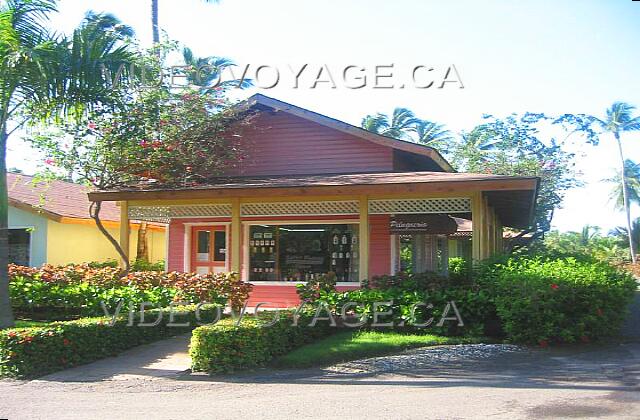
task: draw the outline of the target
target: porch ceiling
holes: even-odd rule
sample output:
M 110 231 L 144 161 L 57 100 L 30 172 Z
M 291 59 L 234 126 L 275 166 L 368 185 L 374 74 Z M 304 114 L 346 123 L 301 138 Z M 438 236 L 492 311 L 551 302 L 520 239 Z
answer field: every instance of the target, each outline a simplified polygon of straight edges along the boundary
M 177 200 L 192 208 L 188 200 L 270 197 L 292 197 L 282 201 L 295 201 L 301 197 L 308 199 L 317 196 L 340 196 L 350 200 L 359 195 L 394 195 L 401 199 L 403 194 L 412 195 L 427 194 L 432 197 L 442 192 L 447 198 L 460 191 L 462 197 L 468 193 L 482 191 L 488 198 L 489 202 L 496 210 L 505 226 L 521 228 L 529 225 L 533 210 L 539 179 L 534 177 L 514 177 L 484 174 L 433 172 L 403 172 L 399 173 L 368 173 L 325 175 L 217 178 L 204 185 L 165 187 L 148 183 L 116 191 L 97 191 L 89 193 L 89 200 L 94 201 L 120 201 Z M 466 202 L 460 201 L 457 209 L 458 213 L 469 211 Z M 168 215 L 164 209 L 158 208 L 157 220 L 165 220 Z M 394 213 L 390 209 L 382 213 Z M 183 216 L 193 215 L 191 211 Z M 226 207 L 224 213 L 228 214 Z M 346 206 L 343 212 L 347 212 Z

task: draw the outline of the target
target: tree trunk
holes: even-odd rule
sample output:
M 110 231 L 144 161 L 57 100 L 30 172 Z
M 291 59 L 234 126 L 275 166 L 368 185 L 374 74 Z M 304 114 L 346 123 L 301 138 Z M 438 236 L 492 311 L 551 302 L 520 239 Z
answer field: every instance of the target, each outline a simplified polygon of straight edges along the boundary
M 124 274 L 127 274 L 130 270 L 130 263 L 127 254 L 123 250 L 119 243 L 108 231 L 104 226 L 99 216 L 101 208 L 101 201 L 91 202 L 90 211 L 90 216 L 95 222 L 97 226 L 100 231 L 109 241 L 114 247 L 122 259 L 125 263 L 125 267 Z
M 159 29 L 158 20 L 158 0 L 151 0 L 151 9 L 152 27 L 153 45 L 155 46 L 160 43 Z
M 149 263 L 149 250 L 148 246 L 147 237 L 148 227 L 147 222 L 141 221 L 139 227 L 137 235 L 137 245 L 136 260 L 141 260 Z
M 9 292 L 8 261 L 9 246 L 8 241 L 8 195 L 6 171 L 6 150 L 8 135 L 7 133 L 6 122 L 3 122 L 0 128 L 0 329 L 14 326 L 14 319 L 12 311 Z
M 623 197 L 623 203 L 626 215 L 626 219 L 627 233 L 629 242 L 631 258 L 634 264 L 637 262 L 635 244 L 633 240 L 632 227 L 631 221 L 630 206 L 628 196 L 627 183 L 625 169 L 625 161 L 621 142 L 620 137 L 618 132 L 615 132 L 614 135 L 616 140 L 621 161 L 621 177 Z

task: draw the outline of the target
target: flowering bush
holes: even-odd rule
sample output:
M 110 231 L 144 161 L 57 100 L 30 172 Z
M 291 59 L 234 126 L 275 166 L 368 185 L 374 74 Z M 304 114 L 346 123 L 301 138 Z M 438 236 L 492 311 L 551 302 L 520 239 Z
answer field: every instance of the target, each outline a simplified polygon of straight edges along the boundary
M 636 281 L 628 274 L 606 263 L 568 257 L 560 258 L 550 258 L 512 257 L 495 262 L 483 264 L 478 272 L 477 281 L 490 293 L 497 312 L 509 339 L 513 341 L 535 343 L 544 347 L 553 342 L 586 342 L 610 336 L 616 333 L 624 320 L 630 302 L 637 287 Z
M 588 258 L 512 256 L 484 262 L 469 275 L 461 272 L 454 273 L 448 278 L 433 273 L 413 274 L 400 273 L 394 276 L 373 277 L 362 289 L 345 292 L 339 292 L 329 284 L 323 283 L 324 287 L 313 284 L 311 289 L 299 287 L 300 297 L 316 303 L 324 303 L 340 315 L 341 309 L 347 302 L 354 302 L 353 314 L 371 319 L 375 302 L 394 302 L 386 308 L 394 314 L 386 319 L 398 326 L 421 322 L 427 314 L 416 313 L 415 305 L 422 302 L 434 305 L 428 314 L 438 321 L 447 302 L 454 301 L 465 325 L 461 328 L 451 323 L 440 328 L 429 327 L 431 331 L 441 334 L 469 333 L 474 334 L 505 334 L 510 341 L 539 344 L 543 347 L 555 342 L 588 342 L 616 334 L 623 321 L 638 284 L 631 275 L 608 264 Z
M 138 326 L 139 313 L 134 313 L 132 326 L 128 326 L 128 316 L 122 315 L 111 327 L 109 318 L 86 318 L 74 321 L 56 322 L 40 327 L 0 330 L 0 377 L 35 377 L 70 367 L 91 362 L 106 357 L 113 356 L 125 350 L 141 344 L 169 337 L 189 331 L 198 325 L 197 322 L 211 322 L 217 319 L 218 311 L 210 305 L 201 307 L 197 314 L 195 306 L 174 308 L 174 324 L 189 324 L 189 326 L 167 326 L 171 320 L 169 309 L 146 311 L 145 322 L 152 322 L 162 316 L 158 325 L 151 327 Z
M 44 265 L 39 268 L 24 267 L 11 264 L 9 268 L 11 301 L 17 312 L 52 312 L 72 315 L 95 316 L 104 314 L 101 302 L 113 309 L 121 299 L 129 304 L 138 305 L 143 302 L 150 302 L 161 307 L 168 306 L 173 300 L 188 303 L 210 302 L 223 305 L 228 303 L 234 308 L 242 307 L 248 298 L 251 290 L 251 285 L 240 280 L 236 273 L 222 273 L 202 275 L 187 273 L 150 271 L 132 272 L 122 277 L 120 269 L 112 267 L 95 268 L 87 264 L 60 266 Z

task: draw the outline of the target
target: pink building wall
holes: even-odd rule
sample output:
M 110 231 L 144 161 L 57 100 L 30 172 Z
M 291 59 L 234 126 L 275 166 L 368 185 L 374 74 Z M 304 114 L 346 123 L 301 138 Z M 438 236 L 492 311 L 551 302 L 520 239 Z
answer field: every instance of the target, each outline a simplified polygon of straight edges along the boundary
M 242 140 L 247 156 L 237 167 L 226 172 L 230 175 L 252 176 L 269 175 L 352 173 L 363 172 L 381 172 L 393 170 L 393 149 L 373 143 L 355 136 L 311 122 L 305 119 L 281 112 L 276 114 L 264 112 L 258 116 L 251 130 L 245 134 Z

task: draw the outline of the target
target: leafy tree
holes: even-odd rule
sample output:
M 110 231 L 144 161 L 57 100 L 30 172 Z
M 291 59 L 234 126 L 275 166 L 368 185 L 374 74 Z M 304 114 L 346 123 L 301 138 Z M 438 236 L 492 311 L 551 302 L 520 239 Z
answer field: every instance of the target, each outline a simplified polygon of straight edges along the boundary
M 636 163 L 629 159 L 628 158 L 625 163 L 626 195 L 630 203 L 640 204 L 640 164 Z M 622 177 L 619 171 L 615 176 L 604 180 L 614 184 L 613 188 L 610 194 L 610 199 L 614 204 L 616 210 L 625 210 Z
M 52 0 L 10 0 L 0 4 L 0 329 L 14 324 L 9 300 L 7 267 L 8 249 L 7 227 L 8 223 L 8 199 L 6 179 L 6 146 L 10 135 L 35 118 L 46 120 L 78 117 L 93 106 L 110 101 L 108 83 L 103 69 L 115 71 L 123 62 L 128 62 L 131 58 L 127 47 L 119 44 L 119 39 L 111 33 L 103 31 L 89 21 L 85 21 L 70 37 L 50 33 L 45 26 L 48 15 L 56 10 L 56 3 Z M 128 73 L 122 72 L 119 77 L 125 78 Z
M 579 232 L 564 232 L 552 231 L 545 235 L 543 243 L 543 250 L 553 255 L 562 255 L 575 256 L 584 255 L 602 261 L 613 263 L 622 263 L 628 254 L 628 250 L 616 235 L 602 236 L 598 228 L 590 226 L 586 226 Z
M 550 119 L 542 114 L 527 113 L 523 115 L 514 114 L 502 119 L 487 115 L 484 123 L 479 125 L 468 133 L 463 133 L 462 138 L 451 151 L 449 158 L 458 170 L 467 172 L 519 176 L 536 176 L 541 178 L 533 226 L 519 233 L 518 238 L 533 233 L 530 237 L 534 239 L 549 231 L 555 210 L 561 205 L 566 190 L 579 185 L 574 173 L 573 154 L 563 151 L 561 143 L 554 139 L 542 139 L 538 124 Z
M 194 90 L 173 90 L 167 85 L 152 86 L 136 89 L 131 83 L 114 90 L 121 99 L 117 103 L 94 110 L 74 122 L 40 127 L 32 137 L 34 145 L 46 154 L 51 167 L 74 174 L 77 181 L 101 190 L 122 189 L 143 183 L 147 189 L 157 185 L 170 186 L 196 185 L 208 182 L 244 158 L 241 141 L 243 130 L 248 127 L 251 117 L 241 109 L 232 106 L 224 96 L 224 91 L 199 92 Z M 125 252 L 100 221 L 101 202 L 92 203 L 90 214 L 101 231 L 113 245 L 124 261 L 129 263 Z M 154 73 L 163 71 L 155 54 L 147 54 L 143 61 L 145 68 Z

